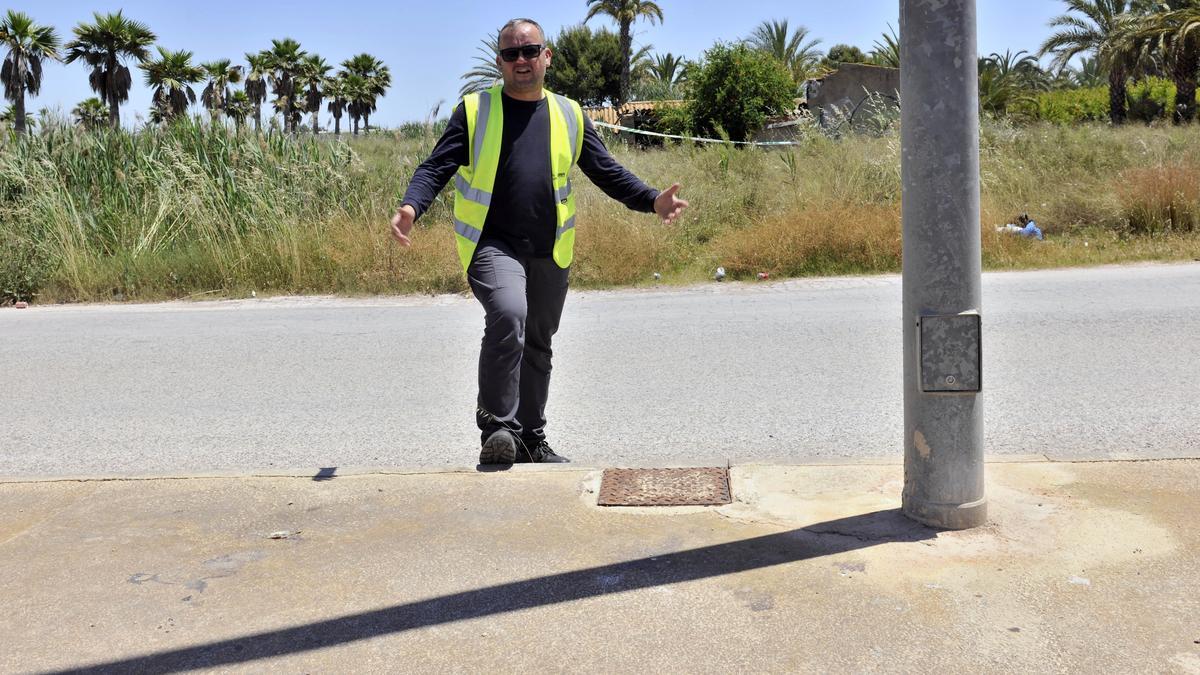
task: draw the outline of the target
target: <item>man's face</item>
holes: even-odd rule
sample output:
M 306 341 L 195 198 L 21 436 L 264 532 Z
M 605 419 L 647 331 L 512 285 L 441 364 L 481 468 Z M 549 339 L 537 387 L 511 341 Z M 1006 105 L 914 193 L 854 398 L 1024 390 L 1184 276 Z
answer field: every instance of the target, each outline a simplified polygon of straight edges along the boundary
M 545 49 L 531 59 L 519 54 L 516 60 L 511 62 L 504 60 L 498 53 L 496 62 L 501 71 L 506 90 L 512 93 L 540 93 L 543 86 L 546 69 L 551 59 L 550 49 Z M 499 46 L 502 51 L 509 48 L 543 44 L 544 40 L 538 29 L 530 24 L 519 24 L 500 35 Z

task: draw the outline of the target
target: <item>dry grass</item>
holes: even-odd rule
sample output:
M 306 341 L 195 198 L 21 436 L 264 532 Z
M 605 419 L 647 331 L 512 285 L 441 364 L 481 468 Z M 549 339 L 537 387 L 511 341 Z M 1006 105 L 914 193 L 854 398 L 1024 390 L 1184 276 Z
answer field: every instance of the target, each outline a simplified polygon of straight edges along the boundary
M 713 241 L 713 255 L 734 277 L 749 276 L 762 272 L 775 276 L 798 276 L 899 270 L 901 255 L 901 226 L 899 205 L 855 204 L 844 202 L 822 202 L 805 206 L 796 212 L 768 217 L 744 229 L 727 231 Z
M 575 247 L 575 262 L 572 266 L 571 279 L 573 284 L 589 287 L 622 286 L 634 285 L 651 279 L 654 273 L 673 268 L 673 233 L 651 216 L 634 220 L 597 217 L 585 217 L 581 214 L 579 221 L 579 232 Z
M 176 130 L 93 135 L 61 126 L 26 140 L 0 137 L 0 246 L 13 253 L 0 266 L 0 303 L 17 283 L 33 284 L 40 301 L 236 296 L 243 294 L 461 292 L 466 290 L 451 231 L 451 191 L 445 191 L 420 221 L 412 249 L 401 249 L 387 238 L 387 222 L 417 164 L 437 140 L 384 134 L 359 139 L 263 138 L 186 125 Z M 613 146 L 616 159 L 656 188 L 679 182 L 692 206 L 673 226 L 662 226 L 653 215 L 628 211 L 578 175 L 579 222 L 573 283 L 578 288 L 648 283 L 657 271 L 668 284 L 708 278 L 722 264 L 733 278 L 885 272 L 900 270 L 900 169 L 898 136 L 827 138 L 813 133 L 792 150 L 673 146 L 652 151 Z M 984 267 L 994 269 L 1200 258 L 1200 135 L 1192 128 L 1014 126 L 989 121 L 981 130 L 982 243 Z M 1048 235 L 1044 243 L 996 233 L 993 229 L 1027 211 Z
M 1200 168 L 1193 166 L 1170 165 L 1132 168 L 1122 171 L 1114 182 L 1114 189 L 1122 206 L 1130 230 L 1135 233 L 1190 232 L 1196 231 L 1200 225 Z

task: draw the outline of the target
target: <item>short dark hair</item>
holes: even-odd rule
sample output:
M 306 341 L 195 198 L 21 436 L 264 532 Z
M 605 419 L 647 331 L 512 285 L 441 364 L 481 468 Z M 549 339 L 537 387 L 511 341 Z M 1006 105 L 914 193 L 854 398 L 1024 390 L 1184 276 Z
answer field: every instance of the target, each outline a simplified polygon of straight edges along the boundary
M 510 20 L 500 28 L 497 38 L 497 44 L 501 41 L 503 33 L 521 24 L 526 24 L 534 26 L 539 31 L 543 45 L 546 40 L 544 29 L 535 21 L 528 18 L 516 18 Z

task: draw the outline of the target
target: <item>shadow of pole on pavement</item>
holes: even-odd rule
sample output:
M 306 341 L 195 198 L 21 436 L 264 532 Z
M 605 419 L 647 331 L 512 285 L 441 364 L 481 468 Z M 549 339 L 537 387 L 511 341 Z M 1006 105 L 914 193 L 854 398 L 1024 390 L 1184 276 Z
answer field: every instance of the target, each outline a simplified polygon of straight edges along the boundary
M 897 508 L 857 515 L 779 533 L 487 587 L 301 625 L 140 656 L 73 668 L 65 672 L 120 672 L 162 673 L 234 664 L 314 650 L 417 629 L 617 593 L 720 576 L 812 559 L 894 542 L 918 542 L 934 539 L 937 531 L 910 521 Z

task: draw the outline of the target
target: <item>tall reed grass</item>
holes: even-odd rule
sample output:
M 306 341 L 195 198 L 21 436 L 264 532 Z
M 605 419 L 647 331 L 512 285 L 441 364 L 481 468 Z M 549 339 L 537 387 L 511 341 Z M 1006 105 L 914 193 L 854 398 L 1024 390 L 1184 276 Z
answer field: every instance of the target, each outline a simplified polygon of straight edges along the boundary
M 187 121 L 167 129 L 92 132 L 53 123 L 29 138 L 0 136 L 0 302 L 36 296 L 40 301 L 79 301 L 273 293 L 337 293 L 458 292 L 466 289 L 454 250 L 448 189 L 420 221 L 412 249 L 400 249 L 387 238 L 387 222 L 413 171 L 437 141 L 431 134 L 379 134 L 360 139 L 265 136 Z M 783 151 L 713 146 L 635 150 L 610 137 L 616 159 L 658 188 L 679 181 L 691 206 L 673 226 L 663 226 L 651 215 L 627 211 L 581 177 L 576 182 L 580 211 L 574 284 L 583 288 L 650 283 L 656 271 L 668 282 L 695 282 L 723 264 L 733 277 L 889 272 L 900 269 L 900 176 L 898 136 L 894 133 L 833 139 L 809 132 L 798 146 Z M 982 218 L 985 264 L 991 267 L 1091 264 L 1127 260 L 1200 258 L 1200 139 L 1195 128 L 1016 126 L 988 121 L 981 132 Z M 1027 211 L 1049 235 L 1045 243 L 995 235 L 993 227 Z

